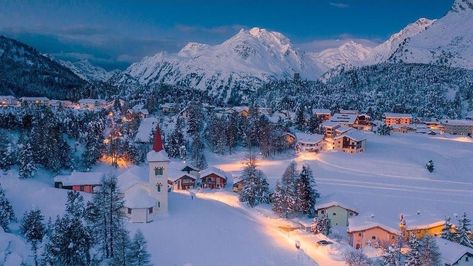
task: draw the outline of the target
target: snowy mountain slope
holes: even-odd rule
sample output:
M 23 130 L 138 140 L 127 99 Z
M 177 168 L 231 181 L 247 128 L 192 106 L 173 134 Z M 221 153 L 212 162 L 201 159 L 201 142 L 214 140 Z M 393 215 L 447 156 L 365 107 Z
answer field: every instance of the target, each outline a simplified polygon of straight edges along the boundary
M 406 40 L 395 52 L 389 59 L 394 62 L 402 61 L 409 63 L 414 63 L 437 64 L 464 68 L 473 69 L 473 0 L 456 0 L 453 5 L 452 9 L 443 17 L 434 22 L 428 29 Z
M 92 65 L 88 60 L 81 60 L 74 62 L 67 61 L 63 60 L 57 60 L 60 64 L 70 69 L 74 73 L 78 76 L 85 80 L 90 81 L 107 81 L 115 72 L 113 71 L 109 72 L 102 68 L 97 66 Z
M 138 80 L 142 84 L 148 84 L 164 83 L 191 86 L 199 89 L 218 88 L 228 87 L 233 88 L 251 89 L 269 80 L 292 77 L 296 73 L 300 73 L 303 78 L 314 79 L 323 72 L 303 53 L 294 48 L 290 40 L 280 33 L 258 28 L 253 28 L 249 30 L 243 30 L 221 44 L 213 45 L 194 43 L 188 43 L 178 54 L 159 53 L 153 56 L 145 58 L 141 61 L 130 66 L 125 73 Z M 214 90 L 212 94 L 220 94 L 219 90 Z
M 363 45 L 354 41 L 347 42 L 336 48 L 330 48 L 317 53 L 310 53 L 311 58 L 320 65 L 324 65 L 327 71 L 341 65 L 352 66 L 361 66 L 375 64 L 384 62 L 398 49 L 399 45 L 407 39 L 417 35 L 431 25 L 435 21 L 424 18 L 422 18 L 408 25 L 403 29 L 397 33 L 393 34 L 388 40 L 374 47 L 371 47 Z

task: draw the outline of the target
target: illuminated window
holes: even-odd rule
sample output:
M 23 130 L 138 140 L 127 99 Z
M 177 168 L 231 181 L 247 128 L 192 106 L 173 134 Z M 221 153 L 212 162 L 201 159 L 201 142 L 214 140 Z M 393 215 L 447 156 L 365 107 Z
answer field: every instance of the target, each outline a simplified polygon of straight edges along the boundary
M 157 167 L 154 169 L 155 173 L 156 176 L 161 175 L 163 175 L 163 169 L 164 171 L 163 167 Z

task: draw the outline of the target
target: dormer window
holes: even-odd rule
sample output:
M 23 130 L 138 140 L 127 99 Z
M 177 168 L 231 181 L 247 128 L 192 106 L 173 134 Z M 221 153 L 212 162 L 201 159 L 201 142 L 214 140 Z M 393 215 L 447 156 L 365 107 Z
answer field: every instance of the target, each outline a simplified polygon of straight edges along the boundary
M 164 168 L 162 167 L 157 167 L 154 169 L 155 173 L 156 176 L 161 175 L 163 175 Z

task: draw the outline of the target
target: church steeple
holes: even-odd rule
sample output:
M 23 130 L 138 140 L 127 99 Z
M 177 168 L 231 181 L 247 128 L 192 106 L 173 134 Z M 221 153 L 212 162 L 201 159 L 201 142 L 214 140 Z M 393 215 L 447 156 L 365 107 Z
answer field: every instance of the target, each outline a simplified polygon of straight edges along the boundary
M 159 151 L 163 150 L 163 146 L 162 139 L 160 131 L 159 124 L 156 128 L 156 130 L 154 136 L 153 150 L 156 152 L 161 152 Z

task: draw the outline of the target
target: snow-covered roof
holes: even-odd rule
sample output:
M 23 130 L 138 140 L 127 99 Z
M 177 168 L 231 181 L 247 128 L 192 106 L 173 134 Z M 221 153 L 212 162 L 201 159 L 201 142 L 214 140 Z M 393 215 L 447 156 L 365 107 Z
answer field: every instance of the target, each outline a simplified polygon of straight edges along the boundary
M 387 113 L 389 112 L 383 114 L 384 119 L 385 118 L 408 118 L 412 119 L 413 118 L 411 114 L 403 113 Z
M 239 113 L 244 111 L 248 112 L 249 111 L 249 107 L 247 106 L 234 106 L 236 107 L 232 107 L 231 109 Z
M 168 171 L 169 178 L 171 181 L 175 181 L 180 178 L 184 176 L 186 176 L 196 179 L 198 178 L 197 174 L 189 173 L 182 171 L 185 167 L 190 167 L 196 171 L 198 171 L 199 170 L 194 168 L 194 167 L 186 165 L 185 163 L 172 161 L 169 166 Z
M 62 175 L 54 177 L 54 181 L 57 182 L 61 182 L 64 186 L 85 185 L 96 185 L 101 184 L 102 178 L 104 177 L 104 173 L 100 172 L 80 172 L 74 171 L 69 175 Z
M 354 130 L 351 130 L 342 135 L 335 137 L 335 139 L 344 138 L 342 137 L 347 137 L 355 141 L 362 141 L 367 139 L 365 134 L 362 133 L 358 131 Z
M 140 182 L 148 182 L 148 180 L 149 170 L 147 165 L 142 165 L 144 166 L 134 166 L 129 169 L 128 169 L 123 173 L 117 177 L 117 183 L 119 188 L 121 192 L 124 192 L 134 185 Z
M 150 162 L 156 162 L 169 161 L 169 158 L 165 150 L 164 149 L 158 152 L 153 151 L 155 150 L 151 150 L 147 155 L 147 161 Z
M 94 99 L 88 98 L 86 99 L 80 99 L 78 102 L 81 104 L 105 104 L 106 102 L 106 100 L 100 99 Z
M 46 97 L 21 97 L 20 100 L 25 101 L 48 101 L 50 100 Z
M 473 255 L 473 249 L 457 243 L 441 238 L 435 238 L 436 242 L 441 254 L 442 264 L 443 265 L 453 265 L 466 254 L 468 254 Z
M 354 124 L 357 118 L 357 116 L 356 114 L 346 113 L 337 113 L 335 114 L 334 114 L 330 120 L 330 121 L 339 123 L 350 124 Z
M 335 130 L 338 134 L 342 134 L 347 132 L 351 130 L 353 128 L 345 126 L 339 126 L 341 127 L 337 127 Z
M 13 100 L 17 99 L 13 96 L 10 95 L 6 96 L 0 96 L 0 100 Z
M 138 129 L 135 139 L 136 142 L 141 142 L 148 143 L 151 141 L 151 137 L 154 129 L 155 129 L 158 122 L 158 120 L 154 117 L 150 117 L 142 120 Z
M 322 127 L 327 128 L 334 128 L 339 127 L 341 126 L 339 122 L 327 121 L 326 121 L 322 123 Z
M 314 108 L 316 109 L 312 109 L 313 114 L 320 115 L 325 114 L 329 114 L 329 115 L 331 114 L 331 110 L 327 109 L 320 109 Z
M 177 104 L 175 103 L 164 103 L 159 106 L 162 108 L 172 108 L 176 107 Z
M 152 196 L 150 191 L 147 189 L 141 186 L 135 186 L 125 192 L 124 201 L 124 206 L 128 208 L 150 208 L 155 206 L 157 201 L 156 202 L 156 198 Z
M 200 172 L 200 177 L 204 177 L 210 175 L 210 174 L 214 174 L 222 177 L 226 179 L 227 180 L 231 179 L 232 175 L 231 174 L 226 172 L 219 168 L 213 167 L 209 167 L 201 171 Z
M 400 231 L 398 230 L 378 222 L 373 219 L 369 218 L 356 216 L 356 217 L 349 218 L 349 222 L 348 231 L 349 233 L 368 230 L 377 227 L 382 229 L 393 234 L 400 235 Z
M 406 222 L 406 226 L 407 230 L 413 230 L 426 229 L 443 225 L 445 224 L 445 220 L 440 217 L 431 214 L 426 212 L 417 212 L 419 213 L 411 214 L 403 214 L 404 219 Z
M 445 120 L 441 120 L 441 124 L 445 125 L 462 126 L 473 126 L 473 121 L 471 120 L 452 119 L 443 119 Z
M 359 213 L 355 210 L 356 209 L 348 206 L 348 205 L 335 201 L 331 201 L 329 202 L 316 204 L 314 207 L 316 210 L 329 208 L 332 207 L 337 206 L 343 208 L 347 210 L 350 210 L 354 212 Z
M 351 114 L 356 115 L 360 112 L 357 110 L 352 110 L 344 109 L 340 109 L 339 112 L 341 114 Z
M 299 132 L 297 132 L 296 135 L 297 141 L 300 143 L 310 143 L 308 144 L 318 143 L 321 141 L 323 141 L 324 136 L 319 134 L 310 134 Z

